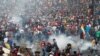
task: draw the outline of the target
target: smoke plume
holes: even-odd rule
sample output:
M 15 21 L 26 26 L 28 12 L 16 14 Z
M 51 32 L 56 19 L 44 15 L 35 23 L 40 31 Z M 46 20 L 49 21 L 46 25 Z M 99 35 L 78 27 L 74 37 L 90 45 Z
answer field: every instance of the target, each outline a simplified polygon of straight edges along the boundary
M 80 49 L 80 51 L 85 51 L 89 48 L 92 47 L 92 43 L 91 42 L 79 39 L 78 36 L 69 36 L 61 35 L 55 36 L 57 35 L 52 35 L 51 37 L 50 35 L 49 42 L 52 43 L 54 42 L 51 40 L 56 39 L 57 44 L 60 50 L 64 50 L 68 43 L 72 44 L 72 48 L 74 49 L 78 49 L 76 50 Z

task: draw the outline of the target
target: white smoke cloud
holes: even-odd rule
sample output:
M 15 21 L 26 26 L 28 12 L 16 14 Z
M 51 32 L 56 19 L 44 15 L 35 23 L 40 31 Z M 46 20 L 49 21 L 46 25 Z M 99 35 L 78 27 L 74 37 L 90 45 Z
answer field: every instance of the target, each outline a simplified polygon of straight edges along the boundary
M 72 48 L 78 49 L 79 47 L 80 51 L 85 51 L 86 50 L 90 47 L 92 47 L 92 43 L 91 42 L 79 39 L 77 35 L 77 37 L 73 36 L 69 36 L 61 35 L 55 36 L 57 35 L 52 35 L 51 37 L 50 35 L 49 42 L 52 43 L 54 42 L 51 40 L 56 39 L 57 44 L 60 50 L 66 49 L 65 48 L 69 42 L 70 43 L 72 44 Z
M 9 22 L 15 23 L 16 24 L 21 23 L 22 19 L 21 17 L 17 16 L 13 16 Z
M 68 43 L 71 43 L 72 45 L 72 50 L 75 51 L 73 50 L 78 51 L 79 48 L 81 53 L 82 52 L 88 50 L 88 48 L 92 47 L 92 43 L 88 41 L 79 39 L 77 35 L 76 37 L 74 36 L 66 36 L 62 34 L 60 35 L 56 36 L 58 35 L 53 35 L 49 37 L 48 41 L 52 44 L 53 44 L 53 39 L 56 39 L 57 44 L 59 48 L 61 51 L 64 50 Z M 34 41 L 32 44 L 29 39 L 28 41 L 26 38 L 21 38 L 23 39 L 19 39 L 22 41 L 16 42 L 19 46 L 22 46 L 22 44 L 26 44 L 27 49 L 28 48 L 32 48 L 31 49 L 33 53 L 37 50 L 40 50 L 39 47 L 40 49 L 39 45 L 40 45 L 39 41 Z
M 75 44 L 74 41 L 71 40 L 69 36 L 68 38 L 64 35 L 57 35 L 59 36 L 52 35 L 52 37 L 51 35 L 49 40 L 52 44 L 52 40 L 55 39 L 56 39 L 57 43 L 57 44 L 60 49 L 61 50 L 65 49 L 66 45 L 69 43 L 73 44 L 74 45 Z

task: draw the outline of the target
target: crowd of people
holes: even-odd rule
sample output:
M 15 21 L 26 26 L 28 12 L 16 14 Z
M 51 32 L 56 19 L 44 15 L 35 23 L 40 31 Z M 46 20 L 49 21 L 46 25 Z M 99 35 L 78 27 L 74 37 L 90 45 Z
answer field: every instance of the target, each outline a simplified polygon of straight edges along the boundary
M 38 40 L 38 41 L 42 42 L 41 41 L 49 40 L 48 39 L 50 35 L 54 35 L 55 33 L 55 35 L 64 34 L 67 36 L 74 35 L 80 35 L 80 38 L 86 40 L 94 42 L 92 43 L 94 44 L 99 43 L 100 37 L 100 19 L 99 17 L 95 18 L 94 17 L 92 18 L 87 18 L 83 16 L 72 16 L 74 17 L 69 17 L 65 19 L 56 19 L 51 21 L 47 20 L 38 20 L 33 21 L 33 19 L 29 20 L 26 24 L 25 22 L 24 25 L 20 27 L 18 25 L 11 22 L 7 22 L 7 20 L 3 19 L 0 23 L 1 24 L 0 27 L 0 46 L 3 47 L 8 48 L 6 49 L 12 50 L 13 48 L 13 51 L 16 47 L 15 40 L 20 43 L 20 42 L 22 39 L 26 39 L 26 41 L 30 41 L 30 43 L 32 43 Z M 60 52 L 56 42 L 55 39 L 53 39 L 54 43 L 52 46 L 50 43 L 44 43 L 46 42 L 41 43 L 43 44 L 41 48 L 43 56 L 48 56 L 49 54 L 50 53 L 54 55 L 55 56 L 60 56 L 57 53 L 61 54 L 60 53 Z M 64 55 L 66 56 L 70 55 L 70 49 L 72 49 L 68 47 L 65 49 L 66 51 L 67 52 L 63 51 L 67 54 Z M 74 54 L 77 56 L 76 54 L 78 53 L 75 51 L 74 50 Z M 0 53 L 3 54 L 2 48 L 1 47 L 1 51 Z M 18 50 L 13 53 L 15 53 L 19 50 L 15 49 Z M 48 48 L 47 49 L 47 50 L 44 49 Z M 38 51 L 37 53 L 39 53 Z M 66 45 L 67 47 L 67 44 Z
M 11 17 L 2 17 L 2 19 L 0 19 L 0 56 L 3 56 L 5 54 L 7 56 L 83 56 L 85 55 L 79 51 L 81 50 L 71 52 L 72 46 L 72 44 L 66 44 L 66 48 L 65 49 L 61 51 L 58 46 L 56 42 L 56 39 L 53 39 L 53 44 L 51 44 L 48 40 L 51 35 L 58 35 L 63 34 L 67 36 L 81 36 L 77 38 L 89 41 L 93 44 L 93 47 L 96 47 L 99 43 L 100 45 L 100 16 L 98 15 L 93 15 L 91 11 L 88 13 L 87 11 L 87 15 L 83 15 L 85 14 L 80 11 L 78 15 L 78 12 L 71 12 L 72 14 L 71 16 L 70 12 L 67 12 L 67 10 L 66 6 L 62 6 L 63 4 L 62 2 L 61 4 L 59 0 L 59 4 L 55 3 L 54 4 L 54 5 L 49 2 L 49 3 L 48 7 L 45 8 L 46 5 L 44 6 L 42 11 L 38 13 L 39 12 L 35 12 L 39 15 L 38 16 L 29 18 L 27 20 L 23 17 L 19 16 L 17 16 L 17 20 L 20 20 L 20 22 L 14 23 L 17 21 L 12 19 L 10 19 L 7 19 Z M 28 49 L 27 46 L 22 46 L 28 41 L 30 43 L 34 43 L 39 42 L 39 49 L 41 50 L 37 50 L 34 52 L 31 51 L 29 47 Z M 89 53 L 84 56 L 87 56 L 98 55 L 100 55 L 96 53 L 97 49 L 91 49 Z M 49 13 L 49 7 L 53 9 Z M 46 17 L 40 18 L 40 17 L 45 15 L 46 14 L 47 14 Z M 8 50 L 7 54 L 6 51 L 3 49 L 7 49 Z M 22 20 L 18 19 L 21 18 Z M 80 13 L 82 15 L 79 15 Z M 13 20 L 13 21 L 14 22 L 10 21 Z M 88 51 L 87 49 L 86 51 Z M 55 10 L 56 9 L 58 10 Z M 88 9 L 87 10 L 88 12 Z

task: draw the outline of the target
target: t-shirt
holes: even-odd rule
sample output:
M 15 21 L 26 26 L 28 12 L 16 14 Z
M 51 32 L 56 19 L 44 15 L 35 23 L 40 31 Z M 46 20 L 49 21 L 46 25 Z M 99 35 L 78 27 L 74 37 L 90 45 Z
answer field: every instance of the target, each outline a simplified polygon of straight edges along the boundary
M 7 43 L 5 43 L 5 47 L 8 49 L 10 49 L 11 48 L 9 44 Z
M 97 31 L 96 33 L 96 37 L 99 38 L 100 38 L 100 31 Z

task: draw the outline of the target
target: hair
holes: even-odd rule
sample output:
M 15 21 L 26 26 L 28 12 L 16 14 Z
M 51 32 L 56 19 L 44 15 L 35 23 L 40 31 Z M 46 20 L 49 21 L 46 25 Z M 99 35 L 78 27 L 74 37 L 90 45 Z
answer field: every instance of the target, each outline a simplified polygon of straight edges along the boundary
M 72 53 L 77 54 L 77 52 L 75 51 Z

